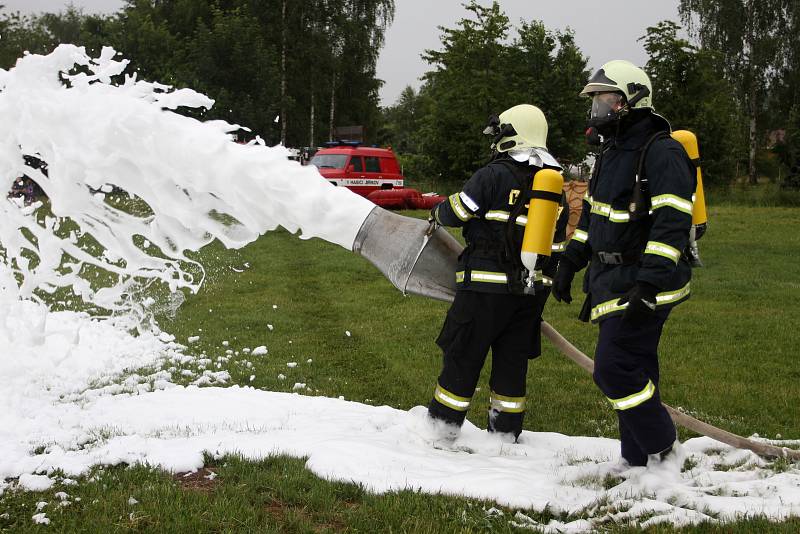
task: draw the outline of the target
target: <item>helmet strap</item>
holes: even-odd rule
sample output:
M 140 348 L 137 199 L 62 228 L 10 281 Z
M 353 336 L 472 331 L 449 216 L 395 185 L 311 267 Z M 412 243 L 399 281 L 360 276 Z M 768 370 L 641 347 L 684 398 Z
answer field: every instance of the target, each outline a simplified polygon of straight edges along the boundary
M 627 85 L 629 93 L 636 91 L 629 101 L 627 105 L 629 108 L 633 108 L 640 100 L 650 95 L 650 91 L 648 87 L 642 84 L 631 83 Z
M 499 131 L 494 138 L 493 143 L 495 145 L 502 139 L 506 137 L 512 137 L 518 134 L 517 132 L 512 124 L 502 124 L 499 129 Z M 506 141 L 508 142 L 501 143 L 498 147 L 502 150 L 507 150 L 514 147 L 517 143 L 512 141 Z

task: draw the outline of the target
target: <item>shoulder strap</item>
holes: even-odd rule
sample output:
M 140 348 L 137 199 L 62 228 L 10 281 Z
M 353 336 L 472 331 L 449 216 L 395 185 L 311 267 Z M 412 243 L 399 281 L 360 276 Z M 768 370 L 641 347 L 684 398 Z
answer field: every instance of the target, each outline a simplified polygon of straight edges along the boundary
M 594 193 L 597 182 L 596 177 L 598 176 L 603 164 L 603 157 L 605 153 L 610 146 L 610 141 L 604 141 L 600 147 L 593 166 L 589 180 L 588 193 L 591 197 Z
M 515 202 L 510 211 L 508 220 L 506 224 L 506 247 L 510 257 L 518 259 L 519 253 L 515 254 L 516 244 L 514 241 L 514 237 L 516 226 L 516 219 L 523 213 L 526 204 L 531 200 L 531 183 L 534 175 L 531 173 L 522 184 L 520 192 Z M 522 260 L 518 260 L 520 264 Z
M 650 137 L 640 150 L 639 160 L 637 164 L 637 171 L 636 176 L 638 181 L 644 180 L 646 183 L 645 170 L 645 160 L 650 147 L 656 140 L 670 137 L 668 133 L 664 130 L 657 132 Z
M 662 130 L 655 133 L 647 140 L 640 150 L 636 169 L 634 189 L 629 208 L 630 220 L 633 221 L 646 217 L 649 213 L 650 207 L 650 202 L 649 185 L 645 170 L 645 165 L 647 154 L 651 146 L 655 141 L 669 137 L 668 133 Z

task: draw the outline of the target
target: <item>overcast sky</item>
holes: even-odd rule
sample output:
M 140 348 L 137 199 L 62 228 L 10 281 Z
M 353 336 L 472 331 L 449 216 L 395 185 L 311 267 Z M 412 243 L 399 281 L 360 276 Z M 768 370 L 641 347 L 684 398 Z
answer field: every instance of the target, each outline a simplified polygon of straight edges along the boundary
M 547 28 L 563 30 L 568 27 L 575 31 L 576 44 L 589 59 L 589 66 L 592 70 L 612 59 L 627 59 L 641 66 L 647 61 L 647 56 L 638 38 L 645 34 L 646 28 L 666 19 L 678 21 L 677 7 L 679 0 L 549 0 L 500 0 L 499 4 L 515 27 L 520 20 L 542 20 Z M 406 84 L 418 88 L 420 84 L 418 79 L 430 66 L 419 58 L 424 49 L 439 49 L 441 44 L 439 26 L 452 28 L 469 13 L 462 7 L 462 0 L 396 0 L 395 20 L 387 33 L 386 43 L 377 66 L 378 76 L 386 82 L 381 92 L 382 105 L 392 105 Z M 481 0 L 482 5 L 491 5 L 491 0 Z
M 590 0 L 500 0 L 500 5 L 515 26 L 519 20 L 542 20 L 549 29 L 573 28 L 576 36 L 576 43 L 589 58 L 589 68 L 594 69 L 610 59 L 627 59 L 642 66 L 648 58 L 638 38 L 645 34 L 646 28 L 666 19 L 678 20 L 677 7 L 679 0 L 605 0 L 601 2 Z M 387 32 L 386 41 L 377 65 L 377 76 L 386 82 L 380 93 L 383 105 L 392 105 L 405 86 L 420 87 L 419 77 L 430 67 L 419 57 L 423 50 L 440 48 L 440 26 L 452 28 L 468 13 L 462 6 L 462 0 L 396 0 L 395 20 Z M 70 2 L 66 0 L 0 0 L 7 10 L 19 10 L 25 12 L 58 11 Z M 123 5 L 123 0 L 71 0 L 72 4 L 89 12 L 114 12 Z M 490 5 L 492 0 L 481 0 L 482 5 Z

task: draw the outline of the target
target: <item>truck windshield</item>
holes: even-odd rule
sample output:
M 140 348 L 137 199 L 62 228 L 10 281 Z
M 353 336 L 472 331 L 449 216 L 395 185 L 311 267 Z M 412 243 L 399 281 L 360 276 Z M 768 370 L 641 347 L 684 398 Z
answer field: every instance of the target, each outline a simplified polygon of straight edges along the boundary
M 347 154 L 323 154 L 321 155 L 316 155 L 311 159 L 310 164 L 315 166 L 320 169 L 323 168 L 330 168 L 343 169 L 348 158 Z

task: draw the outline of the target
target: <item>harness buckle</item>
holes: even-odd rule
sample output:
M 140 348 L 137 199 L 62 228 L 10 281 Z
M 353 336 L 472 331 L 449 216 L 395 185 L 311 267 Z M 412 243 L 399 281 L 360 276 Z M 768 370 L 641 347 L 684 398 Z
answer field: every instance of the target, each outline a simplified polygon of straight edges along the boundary
M 517 295 L 525 294 L 526 284 L 526 271 L 524 268 L 520 269 L 513 267 L 507 271 L 507 285 L 509 293 Z
M 527 276 L 523 276 L 524 280 L 523 294 L 528 295 L 532 295 L 536 294 L 535 285 L 535 276 L 533 272 L 528 272 Z
M 601 263 L 606 264 L 619 265 L 624 263 L 623 254 L 619 252 L 610 252 L 598 251 L 597 255 Z

